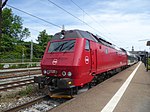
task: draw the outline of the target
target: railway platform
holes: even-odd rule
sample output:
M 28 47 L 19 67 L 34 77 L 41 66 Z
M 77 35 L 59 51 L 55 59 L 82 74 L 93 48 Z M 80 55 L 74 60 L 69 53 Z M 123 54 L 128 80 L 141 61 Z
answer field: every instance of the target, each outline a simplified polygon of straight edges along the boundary
M 140 62 L 136 64 L 119 73 L 107 80 L 103 82 L 89 90 L 88 91 L 76 96 L 76 97 L 65 103 L 51 110 L 50 112 L 101 112 L 149 112 L 150 110 L 150 71 L 147 72 L 143 63 Z

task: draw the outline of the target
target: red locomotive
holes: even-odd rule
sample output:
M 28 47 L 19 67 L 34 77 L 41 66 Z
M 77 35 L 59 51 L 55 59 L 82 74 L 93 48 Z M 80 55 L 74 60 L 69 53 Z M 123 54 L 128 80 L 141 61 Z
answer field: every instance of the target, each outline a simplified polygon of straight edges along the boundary
M 51 41 L 49 42 L 48 43 L 43 58 L 41 62 L 41 67 L 42 73 L 43 75 L 39 77 L 35 77 L 34 80 L 37 84 L 38 82 L 40 86 L 47 85 L 52 89 L 72 89 L 80 87 L 87 84 L 91 85 L 92 83 L 96 82 L 102 78 L 101 76 L 107 75 L 107 74 L 111 72 L 115 72 L 121 68 L 127 66 L 127 54 L 125 50 L 115 47 L 114 45 L 107 41 L 94 35 L 91 33 L 86 31 L 76 30 L 72 30 L 66 31 L 62 30 L 61 32 L 55 34 Z

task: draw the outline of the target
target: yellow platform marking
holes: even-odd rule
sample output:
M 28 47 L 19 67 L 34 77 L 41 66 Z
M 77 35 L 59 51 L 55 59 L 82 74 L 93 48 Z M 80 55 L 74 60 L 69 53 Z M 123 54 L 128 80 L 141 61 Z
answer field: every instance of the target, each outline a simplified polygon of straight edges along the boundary
M 62 91 L 61 93 L 49 93 L 49 96 L 52 98 L 64 98 L 69 99 L 75 97 L 70 95 L 65 95 Z

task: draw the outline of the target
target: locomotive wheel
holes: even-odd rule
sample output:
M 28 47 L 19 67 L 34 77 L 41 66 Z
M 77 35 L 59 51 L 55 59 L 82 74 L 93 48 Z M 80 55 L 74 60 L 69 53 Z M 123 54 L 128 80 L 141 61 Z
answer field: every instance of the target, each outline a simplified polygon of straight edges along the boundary
M 104 81 L 104 76 L 102 75 L 99 77 L 98 77 L 97 81 L 98 80 L 97 84 L 98 84 Z
M 74 87 L 76 88 L 73 88 L 73 93 L 77 95 L 78 93 L 78 87 Z
M 78 87 L 73 87 L 75 88 L 71 88 L 69 89 L 69 93 L 72 97 L 73 94 L 76 94 L 77 96 L 78 92 Z
M 92 81 L 88 83 L 88 87 L 89 89 L 104 81 L 106 77 L 106 74 L 102 74 L 98 76 L 95 76 Z
M 96 80 L 92 80 L 88 85 L 88 87 L 89 89 L 97 85 L 97 81 Z
M 90 83 L 88 83 L 88 89 L 92 88 Z
M 73 97 L 73 88 L 70 88 L 69 92 L 71 97 L 72 95 Z

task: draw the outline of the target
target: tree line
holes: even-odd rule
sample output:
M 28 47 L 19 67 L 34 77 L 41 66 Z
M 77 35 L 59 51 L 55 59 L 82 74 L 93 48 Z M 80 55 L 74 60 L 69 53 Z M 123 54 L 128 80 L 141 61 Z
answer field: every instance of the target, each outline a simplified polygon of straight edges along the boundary
M 31 42 L 27 42 L 23 40 L 27 39 L 30 35 L 30 32 L 28 28 L 24 28 L 23 25 L 23 20 L 20 16 L 16 15 L 12 12 L 12 9 L 6 8 L 5 7 L 2 11 L 2 37 L 0 43 L 0 61 L 6 59 L 14 60 L 17 59 L 21 59 L 24 52 L 24 58 L 26 59 L 30 59 L 30 50 Z M 47 34 L 46 30 L 42 30 L 44 31 L 39 32 L 39 34 L 36 41 L 37 41 L 37 43 L 33 43 L 33 59 L 37 59 L 37 58 L 41 59 L 44 53 L 44 51 L 46 47 L 47 43 L 53 36 Z

